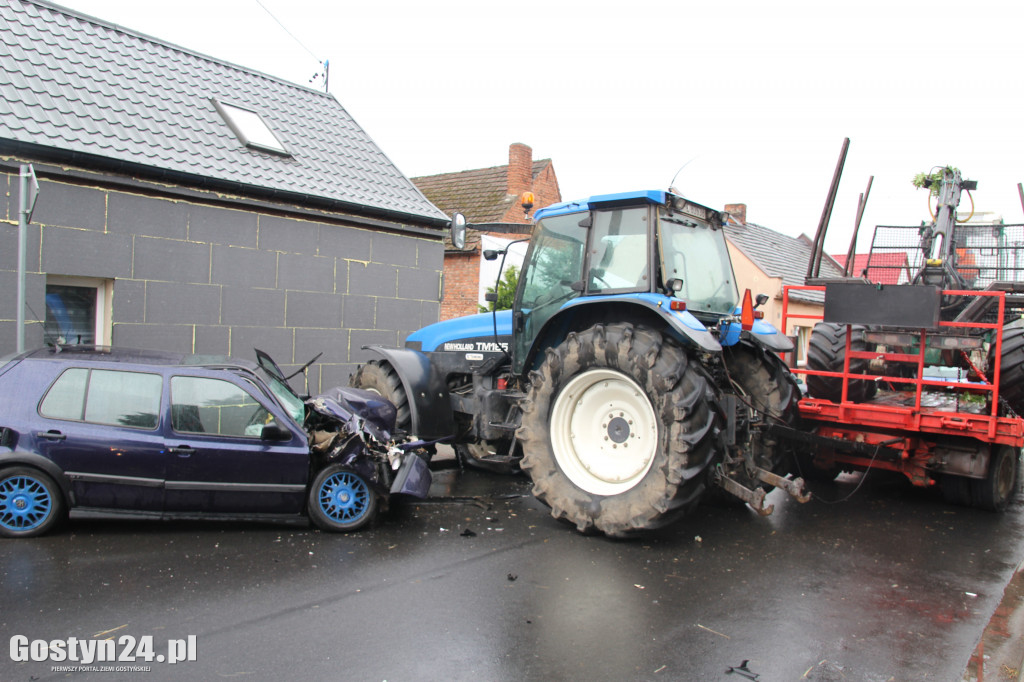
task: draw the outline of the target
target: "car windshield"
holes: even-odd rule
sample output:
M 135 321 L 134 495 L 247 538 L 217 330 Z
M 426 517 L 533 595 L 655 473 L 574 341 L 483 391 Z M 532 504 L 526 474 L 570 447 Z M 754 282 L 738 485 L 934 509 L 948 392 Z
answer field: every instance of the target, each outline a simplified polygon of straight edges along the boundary
M 682 280 L 682 288 L 673 295 L 686 302 L 687 309 L 695 313 L 706 312 L 722 314 L 729 314 L 736 306 L 739 298 L 724 233 L 721 229 L 713 229 L 709 224 L 686 215 L 664 211 L 660 215 L 659 222 L 663 285 L 667 285 L 669 279 Z
M 296 423 L 302 424 L 305 416 L 305 410 L 304 401 L 291 389 L 277 364 L 269 355 L 257 349 L 256 351 L 259 367 L 271 391 L 276 399 L 286 410 Z
M 296 423 L 302 424 L 305 416 L 305 408 L 304 401 L 295 394 L 288 384 L 264 369 L 263 374 L 270 389 L 277 401 L 281 404 Z

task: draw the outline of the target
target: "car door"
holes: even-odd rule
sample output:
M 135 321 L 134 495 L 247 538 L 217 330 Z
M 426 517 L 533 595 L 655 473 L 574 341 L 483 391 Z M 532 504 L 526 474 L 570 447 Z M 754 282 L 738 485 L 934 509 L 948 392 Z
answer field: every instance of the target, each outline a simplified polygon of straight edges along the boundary
M 255 385 L 242 379 L 177 374 L 171 377 L 169 384 L 170 422 L 166 441 L 169 453 L 166 480 L 165 511 L 170 514 L 299 514 L 303 511 L 309 468 L 309 453 L 306 435 Z M 273 422 L 284 428 L 275 439 L 260 438 L 265 426 Z
M 75 507 L 160 513 L 163 503 L 163 489 L 166 458 L 163 436 L 160 429 L 163 378 L 159 373 L 78 367 L 70 367 L 62 372 L 46 391 L 37 408 L 39 422 L 32 428 L 38 452 L 58 464 L 71 481 Z

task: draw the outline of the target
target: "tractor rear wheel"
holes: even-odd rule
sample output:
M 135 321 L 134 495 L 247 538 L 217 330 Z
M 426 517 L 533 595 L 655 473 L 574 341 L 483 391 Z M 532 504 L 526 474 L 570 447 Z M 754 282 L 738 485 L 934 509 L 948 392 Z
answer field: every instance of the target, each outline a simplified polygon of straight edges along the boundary
M 807 353 L 807 365 L 809 370 L 833 372 L 842 372 L 844 368 L 846 347 L 846 325 L 822 322 L 815 325 L 812 331 Z M 840 402 L 842 394 L 843 382 L 842 378 L 807 375 L 808 390 L 811 397 Z M 850 380 L 847 397 L 850 402 L 862 402 L 873 397 L 878 390 L 875 381 L 864 381 Z M 866 351 L 865 327 L 861 325 L 851 325 L 850 347 L 852 351 Z M 864 374 L 868 372 L 868 361 L 860 358 L 851 358 L 849 370 L 851 374 Z
M 518 436 L 525 452 L 520 466 L 532 478 L 534 495 L 551 509 L 552 516 L 572 522 L 581 532 L 598 531 L 616 538 L 667 524 L 694 508 L 703 495 L 708 477 L 703 474 L 718 451 L 717 399 L 706 372 L 677 345 L 654 330 L 625 323 L 595 326 L 569 335 L 561 344 L 548 350 L 538 371 L 532 372 Z

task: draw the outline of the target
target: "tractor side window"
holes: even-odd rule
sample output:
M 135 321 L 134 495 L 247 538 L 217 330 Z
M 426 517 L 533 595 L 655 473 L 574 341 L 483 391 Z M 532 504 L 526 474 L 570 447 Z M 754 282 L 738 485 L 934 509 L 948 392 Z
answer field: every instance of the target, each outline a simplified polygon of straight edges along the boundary
M 579 225 L 587 217 L 588 213 L 575 213 L 542 219 L 535 228 L 533 240 L 520 276 L 521 286 L 515 308 L 516 330 L 513 348 L 513 369 L 520 371 L 538 333 L 565 302 L 582 294 L 581 282 L 586 239 L 588 228 Z
M 660 224 L 660 242 L 664 286 L 671 279 L 682 280 L 682 289 L 674 295 L 685 301 L 689 310 L 694 312 L 729 313 L 737 305 L 739 298 L 724 233 L 721 229 L 713 229 L 705 223 L 680 215 L 670 216 L 662 214 Z
M 587 215 L 579 213 L 548 218 L 539 222 L 535 231 L 534 241 L 522 275 L 525 279 L 520 303 L 522 309 L 527 310 L 562 302 L 580 294 L 570 286 L 581 279 L 586 228 L 579 227 L 579 221 Z
M 646 207 L 632 208 L 599 212 L 595 214 L 590 256 L 590 266 L 587 283 L 589 291 L 650 291 L 650 270 L 648 266 L 649 243 L 648 238 L 648 211 Z

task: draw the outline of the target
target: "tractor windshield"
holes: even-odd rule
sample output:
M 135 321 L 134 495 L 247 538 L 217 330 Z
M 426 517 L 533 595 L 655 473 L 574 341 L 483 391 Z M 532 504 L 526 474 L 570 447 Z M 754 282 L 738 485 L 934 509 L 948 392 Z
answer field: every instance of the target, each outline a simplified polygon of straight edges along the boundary
M 738 303 L 739 298 L 724 233 L 721 229 L 713 229 L 709 224 L 686 215 L 661 211 L 659 218 L 659 237 L 662 279 L 662 284 L 668 289 L 669 280 L 682 280 L 682 288 L 673 295 L 686 302 L 688 311 L 697 314 L 702 312 L 729 314 Z

